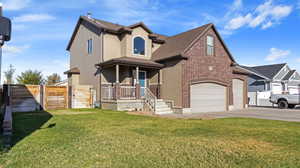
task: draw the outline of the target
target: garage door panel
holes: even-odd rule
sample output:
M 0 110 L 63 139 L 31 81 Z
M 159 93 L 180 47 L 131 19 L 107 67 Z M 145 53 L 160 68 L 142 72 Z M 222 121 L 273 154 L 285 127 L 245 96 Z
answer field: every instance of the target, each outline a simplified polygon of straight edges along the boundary
M 192 85 L 191 88 L 191 108 L 193 113 L 210 112 L 226 111 L 226 87 L 213 83 L 203 83 L 201 84 Z

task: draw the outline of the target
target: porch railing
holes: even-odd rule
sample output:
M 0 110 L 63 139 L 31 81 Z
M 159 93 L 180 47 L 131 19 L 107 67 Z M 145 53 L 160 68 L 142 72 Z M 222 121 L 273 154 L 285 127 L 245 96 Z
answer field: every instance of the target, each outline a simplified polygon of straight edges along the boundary
M 101 90 L 102 96 L 103 99 L 110 100 L 114 99 L 115 91 L 115 87 L 111 86 L 103 86 Z
M 145 88 L 145 96 L 144 94 L 145 103 L 152 109 L 155 114 L 156 109 L 157 99 L 155 95 L 151 92 L 149 88 Z
M 135 99 L 136 97 L 135 90 L 136 90 L 135 86 L 120 86 L 120 98 L 123 99 Z

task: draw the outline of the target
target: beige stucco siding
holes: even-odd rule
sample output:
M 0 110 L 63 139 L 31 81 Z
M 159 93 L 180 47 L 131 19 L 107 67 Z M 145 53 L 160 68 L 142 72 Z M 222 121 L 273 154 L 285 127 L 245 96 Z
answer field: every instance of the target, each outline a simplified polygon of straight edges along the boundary
M 123 85 L 132 85 L 132 69 L 131 69 L 128 67 L 124 66 L 120 66 L 119 73 L 119 82 Z M 109 67 L 111 68 L 107 68 L 103 70 L 102 69 L 101 78 L 102 76 L 101 80 L 102 84 L 112 84 L 116 82 L 116 72 L 115 67 Z
M 94 75 L 96 71 L 95 64 L 100 62 L 101 58 L 101 34 L 99 35 L 87 29 L 87 27 L 83 25 L 80 25 L 79 29 L 76 35 L 71 47 L 70 48 L 70 68 L 78 67 L 80 71 L 79 84 L 82 85 L 92 85 L 96 87 L 99 83 L 99 78 Z M 92 54 L 88 54 L 87 47 L 87 41 L 92 38 L 93 44 L 93 49 Z
M 173 100 L 175 104 L 175 106 L 180 107 L 182 106 L 182 81 L 181 83 L 182 77 L 182 67 L 182 61 L 175 60 L 173 61 L 168 61 L 168 63 L 165 63 L 166 67 L 167 68 L 162 69 L 162 77 L 161 94 L 161 98 L 167 100 Z
M 111 60 L 109 59 L 117 58 L 121 57 L 121 42 L 120 38 L 117 35 L 107 34 L 108 33 L 104 34 L 104 47 L 103 45 L 104 51 L 104 61 Z
M 147 36 L 150 34 L 141 27 L 137 27 L 133 29 L 132 34 L 124 36 L 124 43 L 121 44 L 123 45 L 122 47 L 127 48 L 123 50 L 125 51 L 123 55 L 123 56 L 132 57 L 140 58 L 151 59 L 152 53 L 152 40 Z M 133 52 L 133 40 L 136 36 L 140 36 L 141 37 L 145 40 L 146 50 L 145 56 L 141 55 L 134 55 Z

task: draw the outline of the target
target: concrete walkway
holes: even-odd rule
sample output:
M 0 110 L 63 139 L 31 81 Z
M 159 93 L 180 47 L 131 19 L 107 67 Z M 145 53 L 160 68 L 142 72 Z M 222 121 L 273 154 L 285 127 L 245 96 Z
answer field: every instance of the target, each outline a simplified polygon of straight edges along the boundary
M 204 113 L 194 114 L 175 114 L 163 115 L 163 117 L 174 118 L 200 118 L 205 119 L 222 118 L 241 117 L 248 118 L 252 118 L 265 119 L 274 120 L 291 121 L 300 122 L 300 109 L 288 109 L 268 108 L 264 108 L 250 107 L 250 108 L 242 110 L 223 112 Z

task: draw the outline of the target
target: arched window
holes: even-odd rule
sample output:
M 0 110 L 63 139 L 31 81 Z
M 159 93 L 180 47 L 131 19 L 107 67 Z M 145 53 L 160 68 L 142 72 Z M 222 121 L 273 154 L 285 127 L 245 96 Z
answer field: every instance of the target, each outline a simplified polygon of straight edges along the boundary
M 134 54 L 143 55 L 145 55 L 145 40 L 143 38 L 139 37 L 135 37 L 133 43 L 134 44 L 133 47 Z

